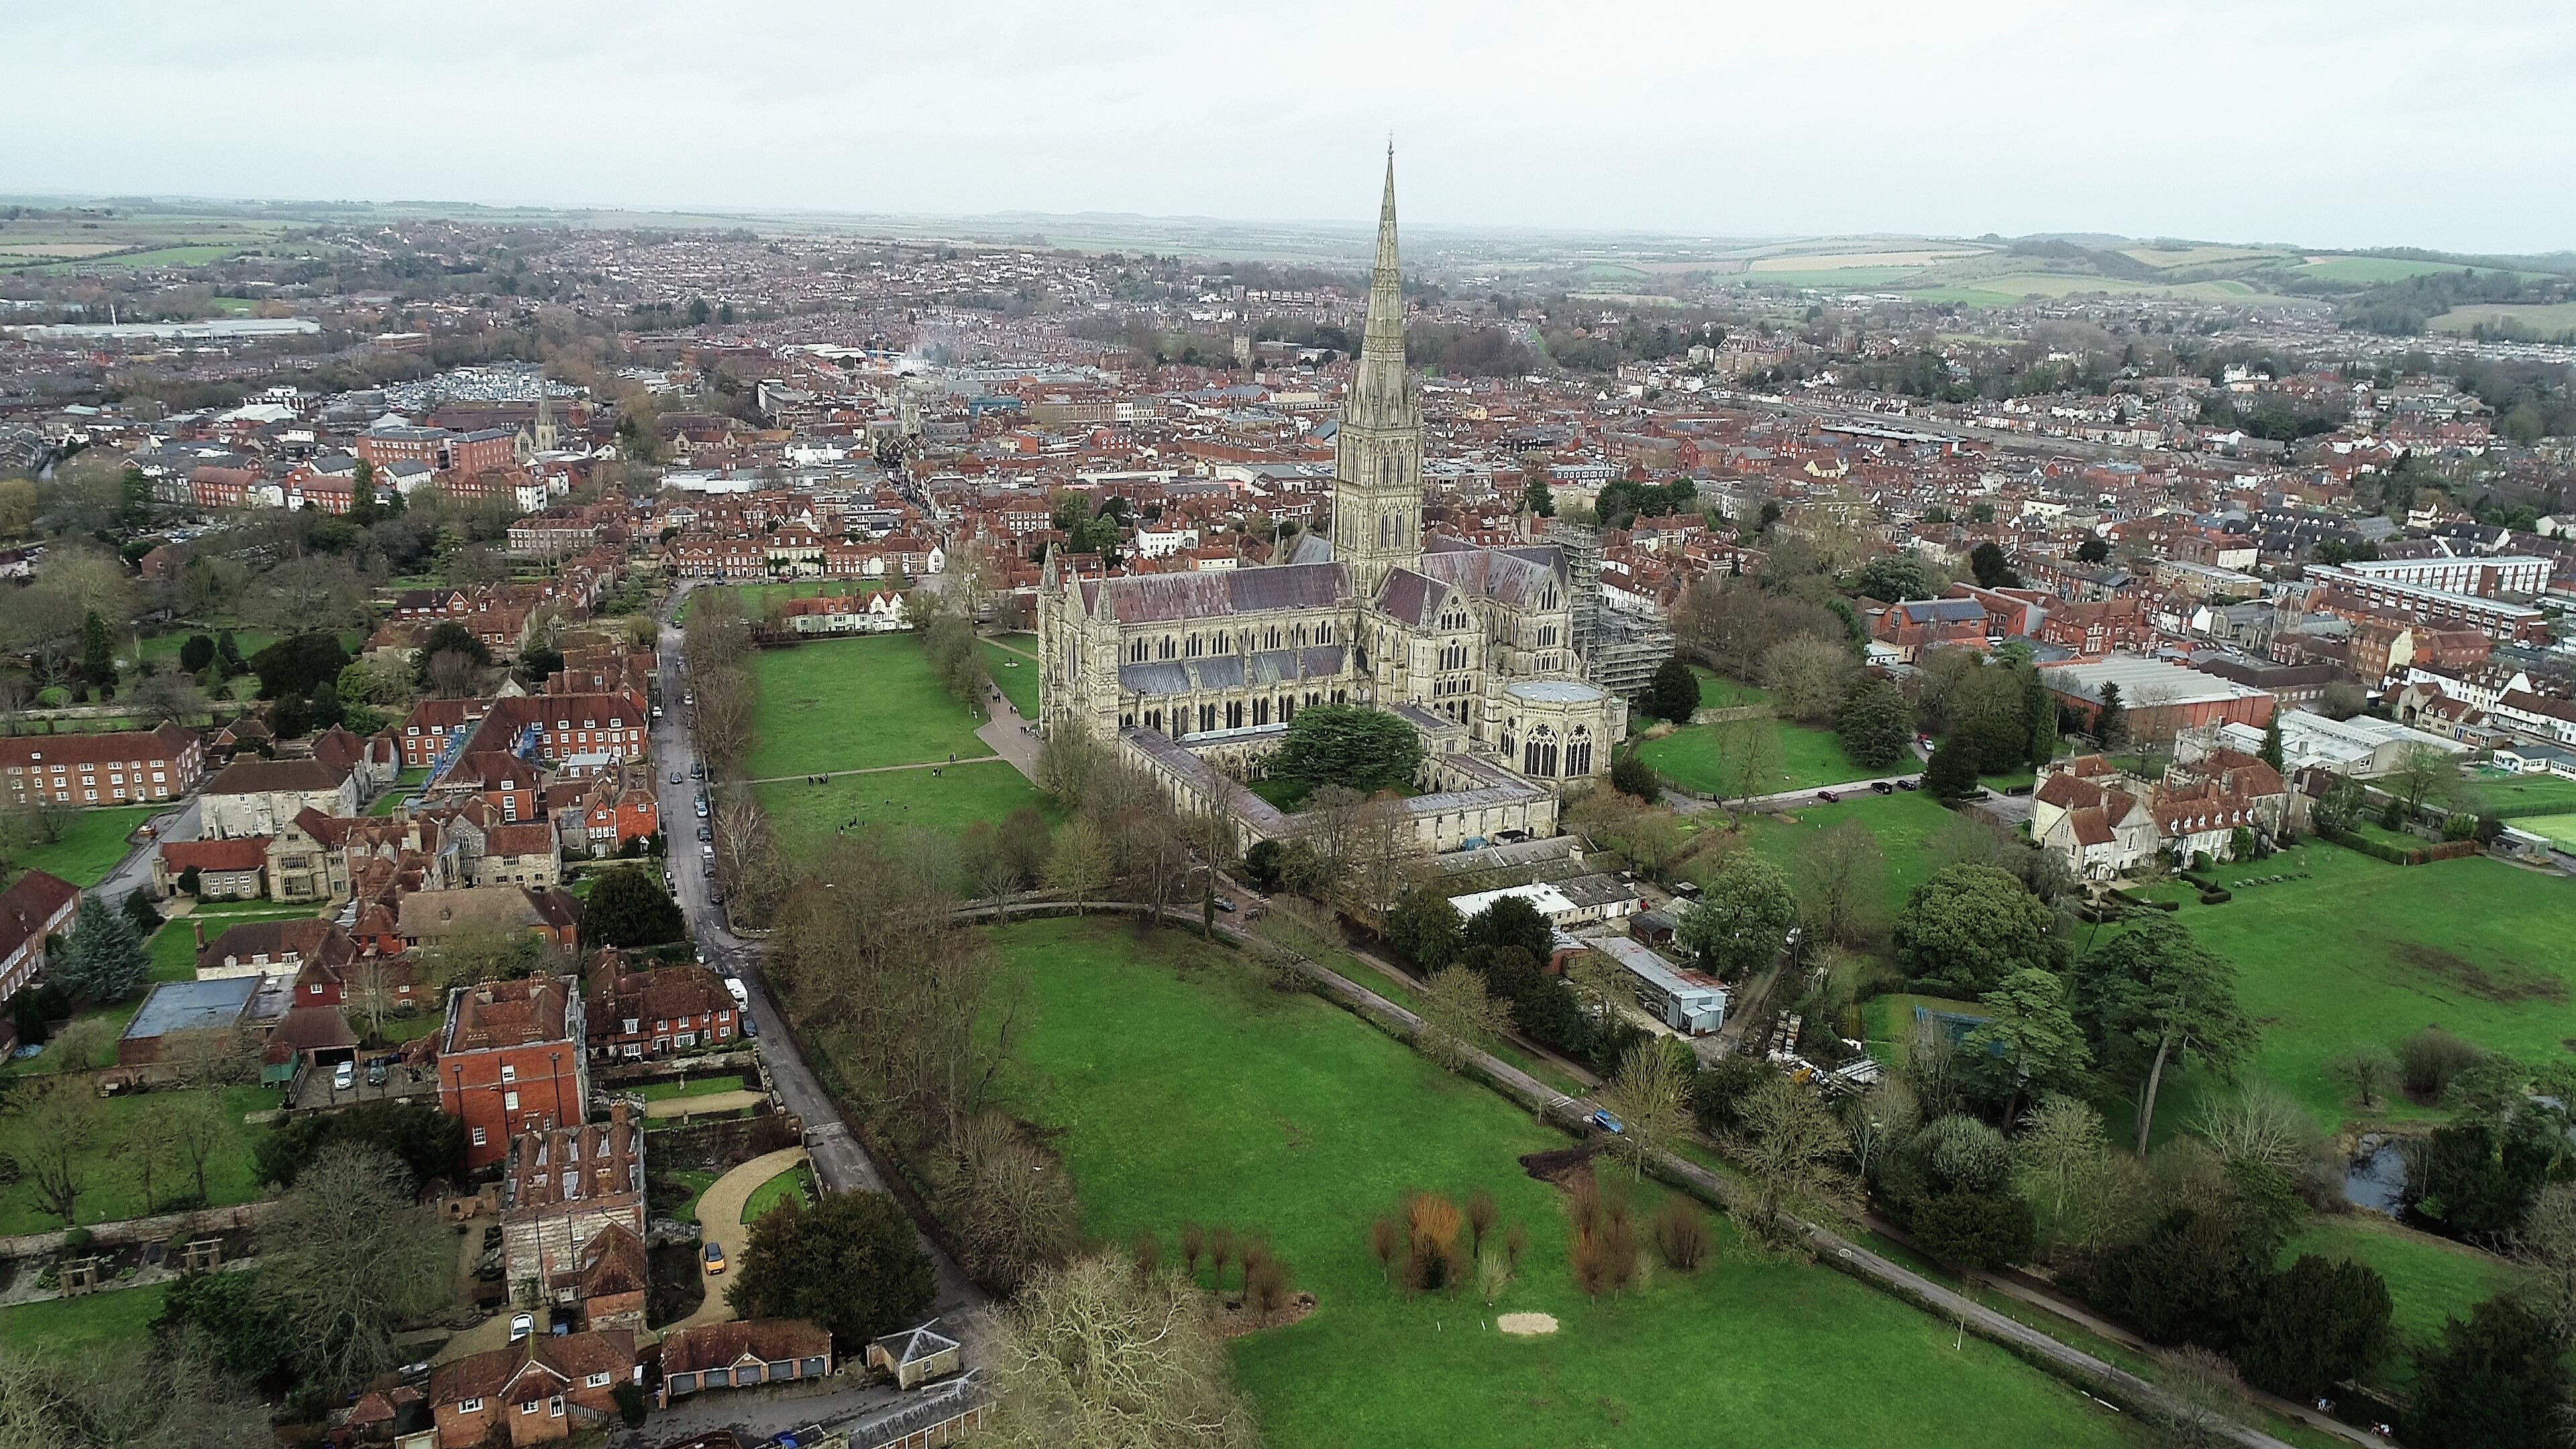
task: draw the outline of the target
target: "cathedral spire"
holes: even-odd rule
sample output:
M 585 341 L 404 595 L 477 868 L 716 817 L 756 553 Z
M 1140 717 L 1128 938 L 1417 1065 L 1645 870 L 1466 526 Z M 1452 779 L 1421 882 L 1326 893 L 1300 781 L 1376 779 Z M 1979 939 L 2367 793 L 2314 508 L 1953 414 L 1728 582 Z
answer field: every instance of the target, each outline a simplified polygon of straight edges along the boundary
M 1361 382 L 1391 380 L 1400 384 L 1404 354 L 1403 303 L 1401 291 L 1393 152 L 1390 142 L 1376 242 L 1375 260 L 1363 340 Z M 1381 361 L 1393 363 L 1392 377 L 1383 379 L 1373 376 L 1377 371 L 1366 364 Z

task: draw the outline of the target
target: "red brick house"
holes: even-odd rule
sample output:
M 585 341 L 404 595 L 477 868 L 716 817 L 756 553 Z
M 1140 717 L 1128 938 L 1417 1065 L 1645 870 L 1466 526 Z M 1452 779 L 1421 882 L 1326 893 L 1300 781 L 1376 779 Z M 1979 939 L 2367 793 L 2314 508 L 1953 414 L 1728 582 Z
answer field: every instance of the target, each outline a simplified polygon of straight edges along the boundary
M 0 1001 L 15 995 L 44 966 L 46 937 L 69 931 L 82 893 L 78 888 L 40 869 L 30 869 L 0 894 Z
M 488 711 L 489 701 L 458 699 L 427 699 L 416 702 L 398 729 L 404 768 L 422 770 L 435 764 L 453 737 L 465 734 Z
M 735 1003 L 717 973 L 703 965 L 687 963 L 629 972 L 619 951 L 603 951 L 593 962 L 586 977 L 588 1046 L 601 1061 L 638 1060 L 711 1045 L 729 1045 L 739 1038 Z
M 0 780 L 5 780 L 12 803 L 23 805 L 49 799 L 59 804 L 85 806 L 177 799 L 196 787 L 205 775 L 200 736 L 172 722 L 150 731 L 0 737 Z
M 507 1347 L 468 1356 L 433 1370 L 428 1391 L 439 1449 L 465 1449 L 488 1444 L 519 1446 L 563 1440 L 577 1430 L 596 1427 L 617 1414 L 614 1392 L 619 1384 L 640 1384 L 633 1331 L 624 1329 L 594 1330 L 566 1335 L 534 1334 Z
M 437 1052 L 441 1109 L 465 1123 L 469 1135 L 468 1164 L 477 1169 L 505 1160 L 513 1135 L 543 1131 L 587 1120 L 589 1080 L 583 1003 L 574 982 L 547 975 L 512 981 L 494 981 L 452 990 Z
M 2155 637 L 2141 597 L 2132 596 L 2088 602 L 2063 603 L 2050 608 L 2041 624 L 2039 639 L 2086 656 L 2143 650 Z
M 163 842 L 155 852 L 153 868 L 154 892 L 165 900 L 180 893 L 180 880 L 189 870 L 197 871 L 196 900 L 256 899 L 266 893 L 266 868 L 271 839 L 259 837 Z

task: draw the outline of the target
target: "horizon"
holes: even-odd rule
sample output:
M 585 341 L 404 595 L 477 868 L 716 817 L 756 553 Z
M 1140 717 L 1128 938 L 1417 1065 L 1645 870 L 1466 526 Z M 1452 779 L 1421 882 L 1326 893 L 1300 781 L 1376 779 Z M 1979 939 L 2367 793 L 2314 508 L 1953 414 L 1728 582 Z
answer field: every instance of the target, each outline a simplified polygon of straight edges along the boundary
M 709 52 L 705 26 L 671 8 L 530 13 L 467 6 L 458 29 L 503 37 L 489 50 L 424 45 L 400 16 L 340 13 L 295 0 L 249 14 L 166 10 L 139 0 L 0 22 L 24 60 L 21 105 L 32 114 L 83 115 L 81 147 L 25 148 L 0 164 L 0 193 L 41 197 L 925 218 L 1129 218 L 1363 229 L 1373 208 L 1374 154 L 1392 132 L 1409 219 L 1429 231 L 1484 229 L 1734 240 L 1804 237 L 2099 236 L 2511 256 L 2576 251 L 2576 202 L 2542 180 L 2576 163 L 2561 77 L 2576 72 L 2576 16 L 2542 4 L 2503 6 L 2476 27 L 2443 26 L 2393 4 L 2279 6 L 2248 16 L 2209 0 L 2104 6 L 2041 27 L 1997 0 L 1945 15 L 1932 30 L 1877 0 L 1842 0 L 1795 15 L 1677 7 L 1570 27 L 1536 9 L 1433 8 L 1375 13 L 1329 4 L 1294 28 L 1152 3 L 1078 21 L 1038 8 L 944 15 L 783 6 L 712 38 L 758 42 L 792 34 L 804 66 L 779 65 L 776 47 Z M 1746 67 L 1740 57 L 1816 56 L 1818 64 Z M 342 125 L 308 104 L 317 94 L 354 108 Z M 221 54 L 221 100 L 209 104 L 206 55 Z M 2437 202 L 2402 177 L 2443 177 Z

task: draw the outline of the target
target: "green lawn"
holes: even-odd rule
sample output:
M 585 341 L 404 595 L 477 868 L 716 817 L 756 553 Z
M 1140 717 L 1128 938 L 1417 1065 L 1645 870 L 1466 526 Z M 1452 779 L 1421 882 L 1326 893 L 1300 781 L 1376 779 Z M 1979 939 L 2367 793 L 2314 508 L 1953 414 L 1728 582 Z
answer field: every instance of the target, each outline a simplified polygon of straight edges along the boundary
M 263 904 L 230 908 L 201 904 L 189 917 L 173 918 L 156 931 L 146 949 L 153 964 L 150 979 L 155 982 L 194 980 L 196 949 L 194 921 L 202 921 L 207 942 L 211 945 L 228 927 L 245 921 L 297 919 L 315 915 L 314 906 Z
M 2511 824 L 2516 828 L 2542 836 L 2564 849 L 2576 850 L 2576 813 L 2558 813 L 2513 818 Z
M 685 1190 L 685 1196 L 675 1203 L 667 1204 L 656 1202 L 650 1205 L 653 1218 L 684 1222 L 693 1221 L 697 1202 L 705 1190 L 717 1180 L 720 1174 L 712 1171 L 688 1169 L 670 1174 L 671 1178 Z
M 151 817 L 171 807 L 146 805 L 83 809 L 72 816 L 60 841 L 32 846 L 12 857 L 13 872 L 31 868 L 42 869 L 84 888 L 99 884 L 123 859 L 133 846 L 128 837 Z
M 710 1095 L 746 1090 L 739 1070 L 727 1070 L 715 1074 L 678 1081 L 652 1083 L 639 1088 L 618 1089 L 622 1092 L 639 1096 L 649 1101 Z
M 1556 1190 L 1523 1174 L 1515 1158 L 1567 1142 L 1488 1090 L 1434 1070 L 1407 1049 L 1312 995 L 1275 993 L 1226 953 L 1172 932 L 1142 942 L 1126 924 L 1054 921 L 1007 928 L 996 939 L 1033 982 L 1009 1089 L 1019 1110 L 1049 1129 L 1080 1189 L 1091 1235 L 1116 1244 L 1151 1229 L 1171 1248 L 1183 1219 L 1263 1233 L 1321 1305 L 1306 1321 L 1236 1340 L 1233 1358 L 1273 1446 L 1702 1444 L 2113 1445 L 2131 1442 L 2118 1420 L 1989 1344 L 1954 1345 L 1955 1329 L 1825 1268 L 1724 1257 L 1691 1279 L 1660 1272 L 1626 1299 L 1588 1302 L 1570 1282 L 1567 1225 Z M 1367 1245 L 1367 1225 L 1411 1185 L 1458 1195 L 1485 1188 L 1532 1239 L 1520 1276 L 1490 1310 L 1472 1297 L 1407 1300 L 1385 1286 Z M 1507 1339 L 1490 1327 L 1497 1311 L 1548 1311 L 1563 1325 L 1553 1337 Z
M 2259 862 L 2219 867 L 2218 879 L 2234 888 L 2234 901 L 2213 907 L 2187 902 L 2179 914 L 2205 944 L 2240 964 L 2240 1001 L 2265 1029 L 2252 1069 L 2296 1095 L 2330 1124 L 2347 1115 L 2342 1091 L 2326 1077 L 2326 1063 L 2357 1042 L 2392 1046 L 2415 1029 L 2435 1024 L 2490 1048 L 2538 1062 L 2561 1053 L 2571 1032 L 2570 992 L 2576 985 L 2576 883 L 2479 857 L 2402 868 L 2332 844 L 2310 843 Z M 2254 886 L 2239 880 L 2302 871 L 2312 877 Z M 2388 1115 L 2420 1118 L 2429 1112 L 2398 1101 Z M 2177 1104 L 2169 1096 L 2158 1119 Z
M 1715 673 L 1705 667 L 1693 665 L 1691 670 L 1700 687 L 1699 707 L 1703 709 L 1727 708 L 1768 703 L 1768 690 Z
M 755 1223 L 781 1202 L 792 1195 L 800 1205 L 810 1206 L 814 1197 L 808 1183 L 808 1170 L 801 1164 L 776 1175 L 756 1188 L 745 1201 L 741 1220 L 746 1223 Z
M 2550 774 L 2516 774 L 2493 772 L 2473 775 L 2467 786 L 2483 810 L 2507 818 L 2576 812 L 2576 780 Z
M 1768 721 L 1779 742 L 1778 762 L 1754 793 L 1763 794 L 1820 787 L 1904 771 L 1906 761 L 1885 770 L 1871 770 L 1850 760 L 1835 734 L 1782 721 Z M 1742 723 L 1690 726 L 1641 744 L 1639 754 L 1649 765 L 1682 786 L 1710 796 L 1732 791 L 1732 786 L 1721 774 L 1721 751 L 1729 730 L 1742 730 Z
M 1783 816 L 1756 816 L 1744 825 L 1754 849 L 1786 870 L 1809 837 L 1845 820 L 1859 823 L 1876 838 L 1886 862 L 1886 903 L 1891 915 L 1935 867 L 1930 840 L 1957 817 L 1923 791 L 1899 791 L 1886 797 L 1865 791 L 1830 805 L 1809 803 Z
M 889 588 L 904 588 L 908 580 L 873 579 L 869 580 L 805 580 L 788 582 L 730 585 L 741 596 L 746 616 L 756 620 L 763 615 L 770 601 L 809 597 L 860 597 Z M 693 610 L 706 592 L 703 588 L 691 595 L 685 609 Z
M 1866 1044 L 1872 1057 L 1892 1065 L 1901 1061 L 1916 1029 L 1914 1013 L 1917 1008 L 1979 1016 L 1990 1014 L 1979 1003 L 1912 993 L 1892 993 L 1868 999 L 1861 1007 L 1866 1033 Z
M 1039 707 L 1039 667 L 1036 660 L 1004 648 L 989 638 L 981 642 L 994 684 L 1024 719 L 1036 719 Z
M 100 1351 L 145 1346 L 151 1324 L 162 1310 L 167 1286 L 154 1284 L 0 1308 L 0 1341 L 20 1351 L 45 1353 L 53 1362 L 64 1362 Z
M 2395 1326 L 2409 1340 L 2435 1339 L 2447 1317 L 2467 1317 L 2473 1305 L 2512 1283 L 2518 1274 L 2506 1261 L 2467 1246 L 2406 1229 L 2372 1212 L 2354 1212 L 2315 1220 L 2286 1245 L 2281 1261 L 2285 1264 L 2308 1252 L 2358 1262 L 2379 1270 L 2390 1290 Z
M 165 1091 L 108 1099 L 100 1104 L 106 1118 L 95 1149 L 89 1155 L 88 1189 L 78 1203 L 79 1221 L 90 1224 L 146 1215 L 139 1185 L 116 1157 L 116 1145 L 130 1133 L 131 1124 L 150 1114 L 169 1112 L 185 1093 Z M 235 1134 L 207 1163 L 207 1206 L 224 1206 L 250 1201 L 263 1195 L 251 1154 L 269 1129 L 242 1121 L 245 1114 L 277 1106 L 277 1089 L 252 1086 L 223 1089 L 220 1093 Z M 58 1230 L 62 1219 L 40 1207 L 31 1184 L 23 1179 L 0 1187 L 0 1236 Z M 193 1189 L 193 1173 L 175 1162 L 162 1164 L 154 1175 L 155 1199 L 165 1199 Z
M 372 816 L 388 816 L 401 807 L 406 798 L 426 783 L 429 773 L 429 767 L 417 767 L 402 771 L 393 785 L 368 807 L 367 813 Z
M 863 827 L 910 825 L 952 833 L 979 819 L 998 823 L 1018 808 L 1034 805 L 1052 821 L 1061 817 L 1052 800 L 1042 794 L 1006 760 L 983 759 L 943 768 L 937 776 L 924 769 L 838 777 L 819 787 L 791 780 L 756 787 L 779 839 L 795 860 L 799 849 L 814 849 L 828 841 L 839 826 L 855 817 Z
M 974 733 L 982 718 L 952 697 L 931 670 L 920 639 L 910 633 L 814 643 L 759 653 L 754 662 L 759 688 L 756 722 L 759 742 L 746 766 L 755 779 L 925 761 L 978 758 L 992 753 Z

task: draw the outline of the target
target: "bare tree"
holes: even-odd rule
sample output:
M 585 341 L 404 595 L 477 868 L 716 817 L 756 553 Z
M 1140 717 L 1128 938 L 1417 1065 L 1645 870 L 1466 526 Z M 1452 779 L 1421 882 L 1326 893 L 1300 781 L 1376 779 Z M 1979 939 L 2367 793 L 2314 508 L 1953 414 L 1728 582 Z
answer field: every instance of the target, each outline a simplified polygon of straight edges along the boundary
M 2508 1243 L 2512 1257 L 2532 1274 L 2524 1289 L 2533 1302 L 2555 1324 L 2562 1342 L 2576 1332 L 2576 1184 L 2561 1182 L 2548 1185 L 2535 1194 L 2522 1222 L 2511 1235 Z
M 178 1144 L 169 1111 L 159 1103 L 148 1099 L 120 1125 L 111 1151 L 119 1167 L 135 1185 L 144 1217 L 154 1213 L 161 1198 L 154 1185 L 166 1168 L 173 1167 Z
M 1201 908 L 1203 936 L 1212 940 L 1219 874 L 1234 867 L 1239 851 L 1239 838 L 1232 814 L 1219 805 L 1203 804 L 1183 816 L 1188 846 L 1199 862 L 1202 882 Z
M 238 1125 L 222 1105 L 219 1094 L 200 1091 L 181 1095 L 172 1104 L 167 1114 L 174 1150 L 193 1176 L 198 1201 L 205 1202 L 207 1194 L 206 1173 L 208 1163 L 238 1137 Z
M 92 1151 L 106 1130 L 104 1113 L 96 1093 L 84 1076 L 58 1076 L 32 1083 L 15 1094 L 8 1110 L 7 1155 L 19 1165 L 41 1207 L 62 1219 L 66 1227 L 76 1226 L 79 1201 L 95 1186 L 98 1164 Z
M 1751 1193 L 1738 1214 L 1743 1226 L 1756 1237 L 1784 1246 L 1788 1238 L 1786 1213 L 1847 1217 L 1856 1207 L 1856 1189 L 1848 1168 L 1849 1138 L 1813 1092 L 1785 1076 L 1774 1076 L 1748 1096 L 1742 1108 L 1742 1129 L 1729 1140 L 1729 1155 L 1744 1172 Z
M 1782 753 L 1775 721 L 1758 717 L 1731 721 L 1718 726 L 1719 777 L 1725 794 L 1741 803 L 1764 794 L 1781 775 Z
M 1202 1293 L 1171 1271 L 1143 1274 L 1115 1253 L 1085 1258 L 1033 1276 L 999 1320 L 993 1342 L 998 1408 L 990 1433 L 998 1445 L 1051 1449 L 1250 1449 L 1259 1441 L 1250 1410 L 1232 1386 L 1231 1366 Z
M 1482 979 L 1469 969 L 1452 966 L 1432 975 L 1414 1006 L 1423 1026 L 1417 1037 L 1417 1046 L 1430 1061 L 1453 1073 L 1462 1071 L 1483 1044 L 1499 1037 L 1509 1029 L 1509 1007 L 1489 995 Z
M 2165 1391 L 2154 1412 L 2170 1449 L 2215 1449 L 2238 1442 L 2240 1423 L 2251 1407 L 2247 1391 L 2234 1365 L 2221 1354 L 2192 1344 L 2166 1355 L 2166 1373 L 2160 1382 Z
M 1618 1118 L 1622 1127 L 1620 1150 L 1632 1160 L 1632 1176 L 1641 1182 L 1644 1166 L 1685 1140 L 1691 1129 L 1689 1068 L 1674 1054 L 1684 1049 L 1667 1046 L 1664 1038 L 1649 1035 L 1633 1043 L 1623 1055 L 1614 1076 L 1601 1095 L 1604 1106 Z
M 363 1381 L 401 1361 L 396 1329 L 444 1303 L 452 1290 L 453 1242 L 430 1210 L 416 1203 L 413 1186 L 399 1161 L 380 1150 L 341 1144 L 325 1147 L 261 1224 L 262 1285 L 283 1303 L 297 1360 L 316 1382 L 334 1392 Z
M 1075 817 L 1057 830 L 1046 870 L 1047 886 L 1071 900 L 1078 916 L 1083 913 L 1084 904 L 1109 880 L 1110 851 L 1098 828 L 1085 818 Z
M 442 650 L 432 655 L 425 670 L 426 686 L 434 697 L 445 699 L 464 697 L 477 689 L 481 671 L 471 655 L 458 650 Z
M 1804 838 L 1792 863 L 1797 895 L 1812 936 L 1827 941 L 1858 945 L 1883 902 L 1886 885 L 1886 862 L 1875 835 L 1855 819 L 1844 818 Z

